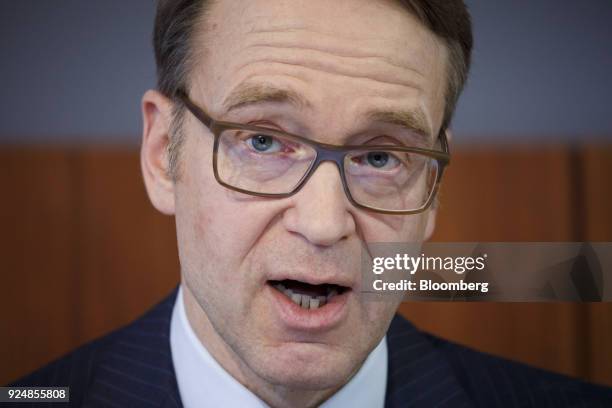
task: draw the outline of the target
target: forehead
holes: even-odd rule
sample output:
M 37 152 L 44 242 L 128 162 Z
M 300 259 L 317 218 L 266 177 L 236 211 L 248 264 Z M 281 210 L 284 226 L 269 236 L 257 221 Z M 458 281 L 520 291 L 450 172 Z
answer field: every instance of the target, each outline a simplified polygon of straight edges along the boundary
M 214 4 L 207 17 L 205 32 L 200 33 L 201 43 L 194 46 L 206 51 L 197 61 L 194 72 L 203 80 L 201 86 L 214 101 L 224 102 L 228 92 L 245 82 L 258 79 L 276 84 L 306 82 L 316 93 L 320 100 L 333 89 L 336 95 L 352 93 L 357 89 L 371 96 L 399 96 L 419 98 L 429 111 L 436 111 L 443 98 L 443 81 L 446 64 L 445 49 L 437 38 L 397 1 L 375 0 L 254 0 L 247 2 L 236 0 L 220 0 Z
M 402 47 L 410 47 L 412 43 L 431 42 L 431 33 L 398 1 L 378 0 L 253 0 L 246 2 L 240 0 L 217 0 L 208 15 L 213 34 L 229 39 L 247 34 L 262 34 L 283 31 L 291 31 L 296 35 L 310 33 L 329 34 L 327 40 L 342 39 L 357 41 L 361 44 L 378 45 L 391 41 Z

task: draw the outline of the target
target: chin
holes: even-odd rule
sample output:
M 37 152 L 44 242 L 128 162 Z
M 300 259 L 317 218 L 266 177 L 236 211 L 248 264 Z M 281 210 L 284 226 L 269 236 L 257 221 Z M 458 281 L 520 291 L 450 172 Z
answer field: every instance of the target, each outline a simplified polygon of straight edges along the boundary
M 324 344 L 318 343 L 286 343 L 275 348 L 272 352 L 268 351 L 265 359 L 258 358 L 256 366 L 259 376 L 263 378 L 268 382 L 275 385 L 294 389 L 309 390 L 337 389 L 346 383 L 363 361 L 349 355 L 346 351 L 340 351 Z

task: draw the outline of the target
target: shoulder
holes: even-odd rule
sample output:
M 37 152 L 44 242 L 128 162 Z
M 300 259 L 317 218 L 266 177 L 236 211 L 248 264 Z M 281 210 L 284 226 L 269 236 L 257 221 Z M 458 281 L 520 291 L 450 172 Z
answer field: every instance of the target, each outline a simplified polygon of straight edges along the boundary
M 71 405 L 79 406 L 84 402 L 87 395 L 100 379 L 111 377 L 124 376 L 129 380 L 130 371 L 151 362 L 151 368 L 157 370 L 164 369 L 171 365 L 171 358 L 169 344 L 169 327 L 172 309 L 176 296 L 176 290 L 173 293 L 134 322 L 105 336 L 84 345 L 11 384 L 11 386 L 70 386 L 70 395 Z M 167 376 L 173 376 L 174 372 L 169 372 Z
M 116 332 L 82 346 L 68 354 L 52 362 L 28 375 L 14 382 L 9 386 L 24 387 L 35 387 L 68 386 L 70 389 L 70 400 L 79 402 L 83 400 L 83 394 L 87 388 L 101 359 L 104 359 L 104 353 L 108 346 L 114 342 L 120 332 Z
M 541 369 L 478 351 L 420 331 L 402 317 L 396 315 L 389 331 L 389 348 L 390 356 L 397 350 L 404 348 L 400 339 L 412 336 L 418 337 L 427 349 L 432 351 L 436 358 L 444 361 L 461 387 L 477 406 L 495 406 L 562 407 L 578 405 L 583 406 L 612 406 L 612 388 L 593 384 L 574 378 Z

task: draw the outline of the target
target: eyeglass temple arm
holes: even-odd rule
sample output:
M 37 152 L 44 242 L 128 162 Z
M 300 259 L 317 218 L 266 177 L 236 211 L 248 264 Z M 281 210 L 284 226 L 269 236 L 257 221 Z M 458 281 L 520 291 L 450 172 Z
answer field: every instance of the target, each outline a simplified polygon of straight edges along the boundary
M 442 151 L 449 155 L 450 157 L 450 152 L 449 145 L 446 134 L 446 128 L 444 127 L 440 130 L 438 138 L 439 136 L 439 138 Z
M 210 116 L 191 101 L 191 100 L 185 91 L 179 88 L 176 92 L 176 96 L 189 110 L 192 114 L 202 122 L 205 126 L 209 128 L 209 129 L 213 127 L 214 121 Z

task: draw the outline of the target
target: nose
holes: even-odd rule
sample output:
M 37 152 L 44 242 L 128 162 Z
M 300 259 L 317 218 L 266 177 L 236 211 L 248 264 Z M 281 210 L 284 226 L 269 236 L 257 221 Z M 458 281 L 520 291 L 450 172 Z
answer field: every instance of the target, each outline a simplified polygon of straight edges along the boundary
M 292 204 L 283 215 L 283 222 L 288 231 L 299 234 L 311 243 L 318 246 L 331 246 L 351 235 L 355 230 L 355 221 L 349 210 L 351 205 L 346 196 L 342 186 L 339 170 L 334 163 L 323 162 L 315 171 L 300 191 L 291 197 Z

